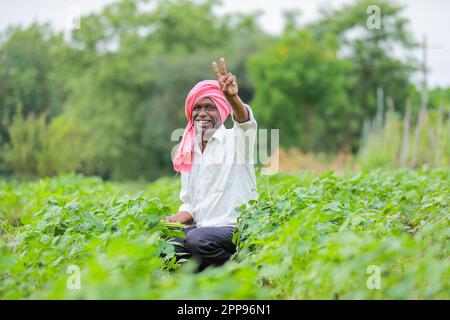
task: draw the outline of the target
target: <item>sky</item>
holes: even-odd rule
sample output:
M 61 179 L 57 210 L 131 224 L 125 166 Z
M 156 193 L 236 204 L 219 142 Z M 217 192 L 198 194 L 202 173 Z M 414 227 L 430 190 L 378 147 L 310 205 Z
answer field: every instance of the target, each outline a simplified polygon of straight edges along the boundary
M 410 28 L 417 39 L 422 39 L 425 34 L 428 39 L 428 49 L 429 83 L 430 87 L 443 86 L 450 86 L 450 35 L 450 20 L 447 16 L 450 12 L 450 0 L 397 0 L 406 6 L 404 14 L 410 21 Z M 28 25 L 34 21 L 49 22 L 56 28 L 60 30 L 67 30 L 68 22 L 74 11 L 79 10 L 82 15 L 88 13 L 99 10 L 106 4 L 114 2 L 113 0 L 0 0 L 0 31 L 4 30 L 10 24 Z M 222 12 L 238 12 L 249 13 L 259 9 L 264 13 L 260 20 L 261 24 L 266 31 L 277 35 L 282 29 L 282 11 L 292 9 L 301 10 L 301 23 L 313 21 L 318 15 L 318 7 L 338 7 L 345 3 L 350 3 L 350 0 L 231 0 L 223 0 Z M 416 52 L 417 56 L 420 57 L 420 52 Z

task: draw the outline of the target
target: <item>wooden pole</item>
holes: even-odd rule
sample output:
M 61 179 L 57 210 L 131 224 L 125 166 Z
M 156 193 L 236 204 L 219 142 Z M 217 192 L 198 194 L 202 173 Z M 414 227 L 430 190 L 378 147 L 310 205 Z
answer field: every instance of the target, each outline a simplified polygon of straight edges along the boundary
M 408 100 L 406 106 L 405 114 L 404 119 L 403 126 L 403 130 L 402 141 L 400 157 L 400 166 L 403 167 L 407 166 L 407 161 L 409 149 L 409 137 L 410 133 L 411 117 L 411 103 L 409 99 Z

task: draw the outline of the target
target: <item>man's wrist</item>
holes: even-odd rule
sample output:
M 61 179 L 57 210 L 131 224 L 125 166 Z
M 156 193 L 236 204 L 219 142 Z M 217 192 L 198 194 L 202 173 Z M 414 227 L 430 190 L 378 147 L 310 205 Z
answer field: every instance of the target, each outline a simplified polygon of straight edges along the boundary
M 235 120 L 239 123 L 242 123 L 247 121 L 250 119 L 250 115 L 248 109 L 238 95 L 238 93 L 230 98 L 227 97 L 228 102 L 231 104 L 233 111 L 233 116 Z
M 181 211 L 183 212 L 179 212 L 178 216 L 179 222 L 185 224 L 183 223 L 189 222 L 193 220 L 193 218 L 192 214 L 186 211 Z
M 234 104 L 240 100 L 238 94 L 231 95 L 225 94 L 225 96 L 229 103 L 233 105 Z

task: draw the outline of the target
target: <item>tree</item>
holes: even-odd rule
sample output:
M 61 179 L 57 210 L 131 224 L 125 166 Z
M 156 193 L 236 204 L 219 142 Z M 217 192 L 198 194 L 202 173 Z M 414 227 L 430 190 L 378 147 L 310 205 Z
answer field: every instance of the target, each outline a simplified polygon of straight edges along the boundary
M 417 70 L 417 62 L 410 54 L 411 50 L 417 47 L 417 44 L 408 28 L 409 21 L 402 16 L 403 6 L 393 1 L 387 0 L 358 0 L 353 3 L 344 5 L 338 9 L 325 8 L 321 10 L 321 18 L 307 27 L 312 30 L 318 40 L 328 33 L 334 34 L 338 37 L 340 45 L 340 56 L 352 60 L 348 75 L 352 80 L 353 85 L 349 89 L 349 97 L 354 108 L 353 117 L 358 118 L 359 126 L 353 130 L 352 135 L 357 137 L 364 119 L 373 117 L 377 110 L 376 93 L 377 89 L 383 89 L 384 96 L 392 99 L 397 110 L 403 112 L 408 97 L 411 74 Z M 376 5 L 380 10 L 381 24 L 379 29 L 368 29 L 367 20 L 371 17 L 367 13 L 368 9 Z M 357 139 L 353 139 L 355 148 Z M 403 58 L 397 57 L 400 52 Z
M 286 147 L 299 146 L 305 150 L 314 151 L 335 149 L 345 142 L 345 135 L 333 135 L 333 141 L 328 142 L 327 137 L 330 137 L 348 124 L 349 108 L 346 93 L 348 82 L 346 78 L 348 64 L 337 56 L 337 41 L 332 35 L 328 35 L 320 42 L 316 40 L 311 32 L 303 30 L 296 32 L 290 32 L 286 34 L 274 45 L 257 54 L 250 59 L 248 67 L 255 89 L 255 97 L 252 103 L 262 125 L 271 128 L 279 128 L 281 144 Z
M 237 72 L 245 73 L 244 61 L 248 55 L 256 50 L 258 43 L 263 36 L 256 24 L 256 16 L 217 17 L 212 11 L 217 1 L 195 3 L 188 1 L 158 1 L 156 7 L 149 11 L 136 9 L 142 1 L 122 1 L 105 7 L 101 13 L 83 18 L 84 28 L 75 31 L 72 46 L 82 52 L 86 67 L 69 86 L 70 95 L 64 107 L 64 114 L 79 124 L 74 127 L 83 128 L 83 135 L 77 136 L 84 141 L 89 156 L 83 160 L 82 172 L 118 179 L 143 178 L 149 179 L 173 172 L 171 162 L 171 150 L 177 142 L 170 141 L 172 130 L 185 127 L 184 102 L 187 93 L 196 81 L 213 77 L 209 63 L 220 55 L 232 55 Z M 253 90 L 244 76 L 241 86 L 243 93 L 250 97 Z M 256 35 L 256 40 L 247 38 Z
M 9 27 L 0 37 L 0 149 L 3 149 L 5 145 L 10 143 L 10 136 L 8 132 L 8 126 L 12 123 L 14 114 L 19 110 L 24 118 L 30 116 L 37 118 L 43 113 L 56 114 L 61 111 L 64 98 L 64 86 L 56 71 L 58 66 L 54 58 L 54 50 L 63 46 L 63 39 L 61 34 L 54 33 L 48 24 L 33 24 L 26 28 L 18 27 Z M 0 153 L 0 172 L 10 172 L 3 162 L 4 158 Z M 34 139 L 31 127 L 30 129 L 30 139 Z M 34 166 L 30 163 L 30 167 Z
M 49 25 L 33 24 L 27 28 L 10 27 L 3 35 L 0 47 L 0 143 L 7 141 L 6 125 L 11 121 L 16 109 L 20 104 L 23 115 L 33 114 L 40 114 L 46 111 L 56 111 L 61 109 L 62 102 L 58 91 L 60 87 L 53 77 L 53 72 L 56 67 L 52 59 L 52 47 L 62 44 L 61 36 L 53 33 Z

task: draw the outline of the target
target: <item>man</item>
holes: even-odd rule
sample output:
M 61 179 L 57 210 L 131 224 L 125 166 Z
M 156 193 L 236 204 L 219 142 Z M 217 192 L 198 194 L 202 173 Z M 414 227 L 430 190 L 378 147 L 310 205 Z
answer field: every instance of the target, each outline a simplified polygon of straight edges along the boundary
M 238 84 L 235 76 L 227 71 L 224 59 L 221 57 L 221 68 L 213 61 L 213 67 L 217 80 L 205 80 L 196 84 L 188 94 L 185 105 L 185 111 L 188 122 L 181 141 L 173 158 L 174 169 L 181 173 L 181 185 L 180 198 L 183 203 L 176 214 L 169 216 L 166 221 L 187 224 L 196 224 L 185 229 L 185 239 L 174 239 L 181 244 L 175 247 L 176 251 L 193 257 L 199 261 L 198 272 L 210 265 L 222 265 L 236 250 L 232 240 L 238 214 L 235 208 L 257 197 L 256 182 L 253 161 L 253 155 L 257 124 L 249 106 L 244 104 L 238 94 Z M 223 124 L 231 112 L 234 125 L 232 129 L 226 129 Z

